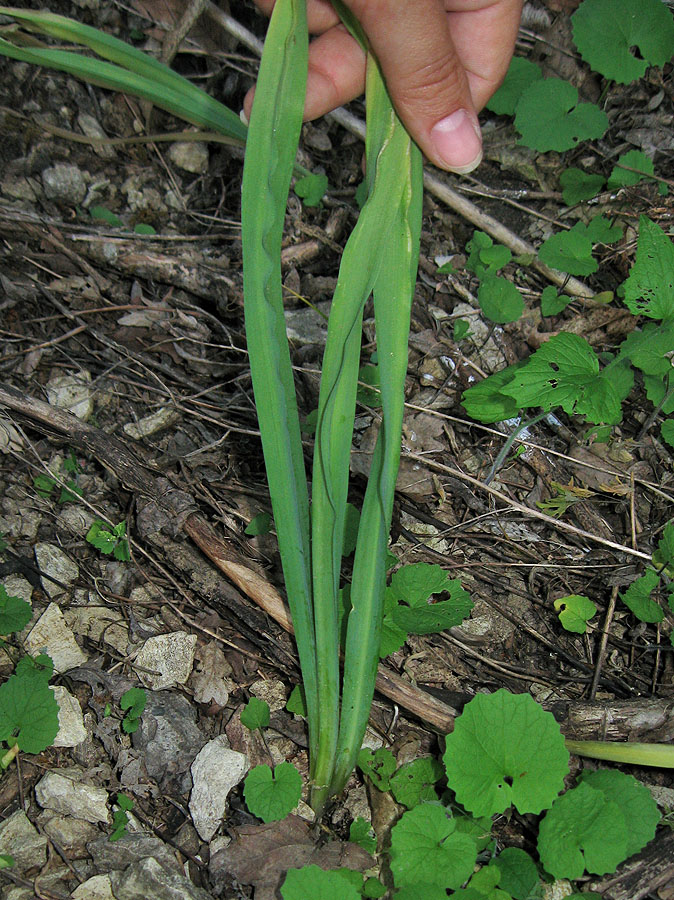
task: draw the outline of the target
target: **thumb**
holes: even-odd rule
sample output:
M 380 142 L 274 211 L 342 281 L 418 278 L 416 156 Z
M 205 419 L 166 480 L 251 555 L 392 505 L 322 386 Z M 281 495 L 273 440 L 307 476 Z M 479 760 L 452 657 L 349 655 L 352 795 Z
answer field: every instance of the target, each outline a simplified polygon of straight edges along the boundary
M 466 74 L 455 50 L 450 34 L 448 17 L 442 4 L 435 0 L 374 0 L 347 0 L 348 5 L 360 21 L 380 64 L 394 105 L 409 132 L 427 158 L 437 166 L 460 173 L 472 171 L 482 159 L 481 133 Z

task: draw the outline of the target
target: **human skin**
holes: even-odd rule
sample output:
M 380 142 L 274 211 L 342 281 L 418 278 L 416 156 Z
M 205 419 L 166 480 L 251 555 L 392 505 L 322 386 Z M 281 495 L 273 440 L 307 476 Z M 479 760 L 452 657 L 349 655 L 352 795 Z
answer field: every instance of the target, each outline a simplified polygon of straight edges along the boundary
M 472 171 L 482 159 L 482 143 L 477 115 L 502 82 L 512 56 L 520 20 L 523 0 L 344 0 L 359 21 L 380 64 L 396 111 L 428 160 L 443 169 L 461 173 Z M 358 43 L 348 34 L 328 0 L 306 0 L 310 33 L 317 36 L 311 41 L 304 119 L 312 120 L 360 95 L 364 91 L 365 57 Z M 254 0 L 263 13 L 270 14 L 276 0 Z M 254 89 L 245 97 L 244 112 L 250 114 Z

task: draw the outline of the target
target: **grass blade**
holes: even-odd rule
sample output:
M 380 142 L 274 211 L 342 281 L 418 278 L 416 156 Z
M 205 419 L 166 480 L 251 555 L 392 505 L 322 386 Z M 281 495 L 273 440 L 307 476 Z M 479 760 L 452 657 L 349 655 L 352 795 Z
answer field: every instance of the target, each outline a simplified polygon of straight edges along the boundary
M 421 220 L 422 176 L 421 156 L 394 112 L 376 62 L 371 56 L 368 63 L 368 166 L 376 153 L 378 158 L 370 201 L 380 217 L 378 227 L 387 236 L 381 250 L 381 263 L 374 286 L 374 297 L 382 407 L 382 421 L 372 462 L 362 511 L 354 565 L 345 654 L 341 717 L 336 762 L 331 791 L 341 790 L 353 769 L 366 727 L 373 695 L 378 661 L 386 570 L 385 561 L 400 454 L 410 314 L 417 269 Z M 382 205 L 380 187 L 391 182 L 397 186 L 397 193 L 387 192 Z
M 310 733 L 310 746 L 313 759 L 318 738 L 318 706 L 316 682 L 316 653 L 312 607 L 309 508 L 297 406 L 282 303 L 280 251 L 288 192 L 301 125 L 306 81 L 308 42 L 304 0 L 278 0 L 269 24 L 251 117 L 242 186 L 242 234 L 244 271 L 245 323 L 255 398 L 284 575 L 304 681 Z

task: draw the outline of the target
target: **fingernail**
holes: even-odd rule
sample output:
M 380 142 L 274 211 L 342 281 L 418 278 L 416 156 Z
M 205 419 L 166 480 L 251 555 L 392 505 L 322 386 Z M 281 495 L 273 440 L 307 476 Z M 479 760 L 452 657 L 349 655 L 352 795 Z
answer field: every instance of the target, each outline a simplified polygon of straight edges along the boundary
M 437 155 L 442 159 L 446 167 L 459 174 L 466 174 L 474 170 L 480 163 L 482 159 L 482 141 L 480 128 L 476 115 L 471 111 L 464 109 L 459 109 L 449 116 L 439 121 L 431 131 L 431 139 Z

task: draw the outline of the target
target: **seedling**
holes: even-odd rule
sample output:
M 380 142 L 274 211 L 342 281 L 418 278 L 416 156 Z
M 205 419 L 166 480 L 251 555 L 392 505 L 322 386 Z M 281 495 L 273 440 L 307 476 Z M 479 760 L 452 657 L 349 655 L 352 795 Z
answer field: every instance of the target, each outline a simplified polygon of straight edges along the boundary
M 58 732 L 58 705 L 48 683 L 53 673 L 53 662 L 47 655 L 40 655 L 34 658 L 25 655 L 18 662 L 14 673 L 0 687 L 0 742 L 9 743 L 9 749 L 0 760 L 0 767 L 6 769 L 21 751 L 33 754 L 40 753 L 52 744 Z
M 50 475 L 42 473 L 33 479 L 33 483 L 39 495 L 44 498 L 50 497 L 56 487 L 60 485 L 59 503 L 76 502 L 82 495 L 82 490 L 77 483 L 77 479 L 82 470 L 74 455 L 72 450 L 69 455 L 61 464 L 61 469 L 69 478 L 63 483 Z
M 86 540 L 106 555 L 112 555 L 119 561 L 126 562 L 130 560 L 129 542 L 126 536 L 126 522 L 122 521 L 110 530 L 106 522 L 97 519 L 92 524 L 86 536 Z
M 368 821 L 361 817 L 357 817 L 350 825 L 349 834 L 349 841 L 357 844 L 369 853 L 374 854 L 376 847 L 376 839 L 371 825 Z
M 120 699 L 120 708 L 126 713 L 122 721 L 122 728 L 125 733 L 130 734 L 136 731 L 140 724 L 140 719 L 145 707 L 147 700 L 147 695 L 145 690 L 141 688 L 132 688 L 123 693 Z
M 580 634 L 586 633 L 588 621 L 596 615 L 597 609 L 594 603 L 584 596 L 580 595 L 568 595 L 554 601 L 554 607 L 558 613 L 560 622 L 565 630 Z
M 123 793 L 117 793 L 117 808 L 113 813 L 113 830 L 109 837 L 109 842 L 115 842 L 125 835 L 129 820 L 128 812 L 132 811 L 134 804 L 133 800 Z

